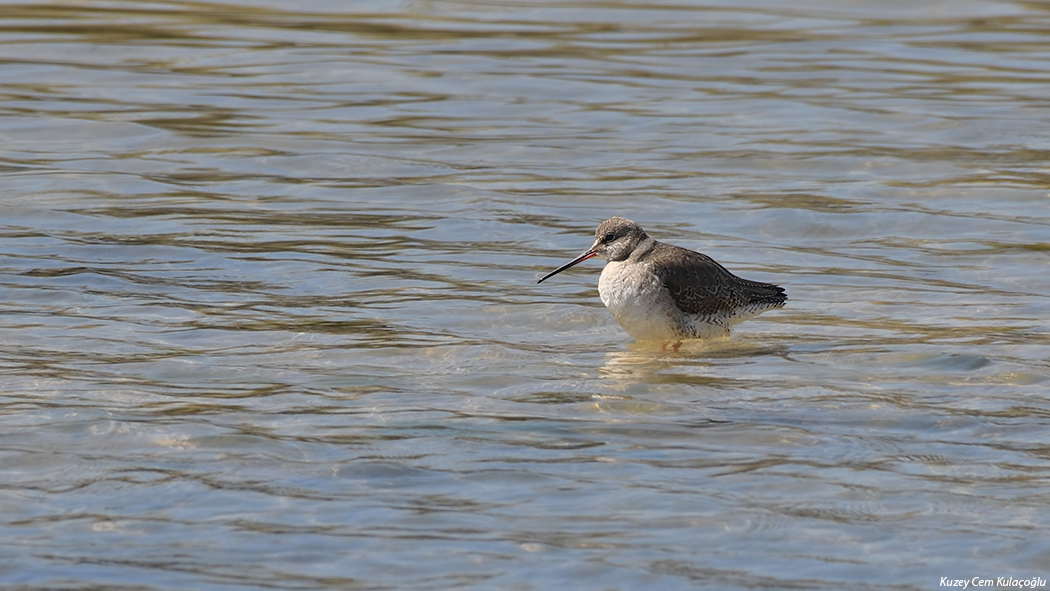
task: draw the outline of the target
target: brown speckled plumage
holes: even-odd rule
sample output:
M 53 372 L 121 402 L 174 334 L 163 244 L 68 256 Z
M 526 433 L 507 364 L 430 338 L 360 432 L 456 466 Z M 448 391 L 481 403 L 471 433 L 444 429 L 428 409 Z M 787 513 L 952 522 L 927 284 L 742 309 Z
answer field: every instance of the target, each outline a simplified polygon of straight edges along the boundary
M 707 255 L 670 245 L 657 242 L 650 256 L 653 271 L 660 277 L 677 307 L 685 313 L 707 315 L 730 312 L 737 309 L 751 306 L 766 307 L 781 307 L 787 299 L 783 288 L 775 285 L 743 279 L 733 274 Z

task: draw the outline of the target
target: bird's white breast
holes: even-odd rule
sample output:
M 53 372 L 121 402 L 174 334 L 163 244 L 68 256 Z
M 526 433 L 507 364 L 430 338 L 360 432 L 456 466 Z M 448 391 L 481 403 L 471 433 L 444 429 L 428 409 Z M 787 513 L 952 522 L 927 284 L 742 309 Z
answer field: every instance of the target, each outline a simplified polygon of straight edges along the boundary
M 628 265 L 623 262 L 610 261 L 604 268 L 599 279 L 599 294 L 603 302 L 620 325 L 636 340 L 666 340 L 687 337 L 680 325 L 680 313 L 659 278 L 650 269 L 648 265 L 636 263 Z

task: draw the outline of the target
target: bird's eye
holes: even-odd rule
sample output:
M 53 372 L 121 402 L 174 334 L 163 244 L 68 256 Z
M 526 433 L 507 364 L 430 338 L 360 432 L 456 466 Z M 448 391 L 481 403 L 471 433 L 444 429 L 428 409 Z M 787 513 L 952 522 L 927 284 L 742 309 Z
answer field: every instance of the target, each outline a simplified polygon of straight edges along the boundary
M 609 242 L 613 241 L 615 237 L 614 233 L 610 232 L 605 234 L 603 238 L 603 242 Z

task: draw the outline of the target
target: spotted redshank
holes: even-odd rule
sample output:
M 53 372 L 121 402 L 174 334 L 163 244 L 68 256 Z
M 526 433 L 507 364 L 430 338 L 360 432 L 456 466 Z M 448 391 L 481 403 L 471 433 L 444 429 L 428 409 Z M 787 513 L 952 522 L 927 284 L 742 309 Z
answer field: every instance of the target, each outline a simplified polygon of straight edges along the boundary
M 752 281 L 737 277 L 707 255 L 653 240 L 636 222 L 614 216 L 599 225 L 591 248 L 578 257 L 541 278 L 539 283 L 594 256 L 608 259 L 599 279 L 599 294 L 602 301 L 622 327 L 636 340 L 662 340 L 665 347 L 673 341 L 676 352 L 682 340 L 727 336 L 732 325 L 770 309 L 782 307 L 787 299 L 784 289 L 776 285 Z

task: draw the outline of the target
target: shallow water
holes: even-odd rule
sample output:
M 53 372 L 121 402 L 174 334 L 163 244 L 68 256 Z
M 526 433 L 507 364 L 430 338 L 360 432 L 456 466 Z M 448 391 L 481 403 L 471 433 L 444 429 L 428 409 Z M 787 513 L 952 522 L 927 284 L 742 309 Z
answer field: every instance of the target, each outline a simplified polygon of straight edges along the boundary
M 10 4 L 0 15 L 0 212 L 0 509 L 0 581 L 10 589 L 673 589 L 931 589 L 948 579 L 1050 578 L 1050 424 L 1049 129 L 1050 13 L 1043 4 L 998 2 L 903 3 L 339 2 Z M 789 305 L 739 326 L 731 339 L 688 344 L 675 354 L 631 341 L 597 300 L 598 260 L 536 285 L 536 279 L 589 247 L 595 225 L 614 214 L 638 220 L 655 238 L 705 252 L 745 277 L 784 285 Z

